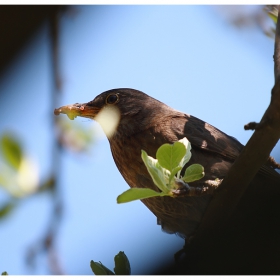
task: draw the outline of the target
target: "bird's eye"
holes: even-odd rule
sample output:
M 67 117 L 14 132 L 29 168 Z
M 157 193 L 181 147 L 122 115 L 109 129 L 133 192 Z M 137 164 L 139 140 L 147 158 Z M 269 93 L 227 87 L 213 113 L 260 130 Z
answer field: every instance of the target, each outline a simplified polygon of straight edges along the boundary
M 116 104 L 119 100 L 119 95 L 117 94 L 111 94 L 107 96 L 106 99 L 106 104 Z

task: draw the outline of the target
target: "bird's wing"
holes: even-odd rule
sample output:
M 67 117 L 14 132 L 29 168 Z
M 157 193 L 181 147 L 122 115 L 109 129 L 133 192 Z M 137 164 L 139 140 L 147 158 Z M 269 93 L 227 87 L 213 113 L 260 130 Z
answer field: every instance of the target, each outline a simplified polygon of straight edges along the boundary
M 190 141 L 191 145 L 204 150 L 218 154 L 223 157 L 230 161 L 234 161 L 241 151 L 244 146 L 234 138 L 224 133 L 213 126 L 195 117 L 189 115 L 183 114 L 185 115 L 175 116 L 172 119 L 172 124 L 171 126 L 174 134 L 180 138 L 186 137 Z
M 186 114 L 184 115 L 174 116 L 172 119 L 172 124 L 171 126 L 173 131 L 179 139 L 186 137 L 190 142 L 192 146 L 201 149 L 206 150 L 222 157 L 226 160 L 232 162 L 237 158 L 244 146 L 238 141 L 234 138 L 224 133 L 213 126 L 195 117 Z M 266 177 L 272 178 L 278 182 L 280 188 L 280 174 L 278 173 L 272 168 L 264 164 L 260 169 L 260 173 Z

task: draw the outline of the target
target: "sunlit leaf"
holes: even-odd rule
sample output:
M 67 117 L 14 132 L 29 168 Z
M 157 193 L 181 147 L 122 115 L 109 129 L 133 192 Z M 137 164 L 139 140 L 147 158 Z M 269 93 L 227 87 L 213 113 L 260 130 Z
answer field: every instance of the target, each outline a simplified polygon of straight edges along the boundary
M 127 257 L 123 251 L 121 251 L 115 256 L 114 260 L 115 262 L 115 266 L 114 271 L 116 275 L 130 275 L 131 273 L 131 269 L 129 261 Z
M 117 203 L 124 203 L 140 199 L 151 198 L 149 197 L 163 196 L 168 194 L 162 193 L 164 192 L 160 193 L 148 188 L 131 188 L 124 192 L 120 195 L 117 198 Z
M 274 22 L 275 24 L 277 23 L 278 15 L 278 9 L 276 7 L 270 6 L 266 6 L 265 9 L 267 12 L 269 16 Z
M 4 135 L 3 135 L 0 142 L 2 153 L 4 158 L 13 168 L 17 169 L 19 168 L 22 156 L 22 152 L 21 147 L 18 141 L 15 140 L 15 138 L 7 134 L 6 134 Z
M 160 165 L 170 171 L 171 171 L 176 167 L 178 166 L 184 156 L 186 152 L 186 148 L 184 144 L 179 142 L 176 142 L 172 144 L 164 144 L 157 150 L 156 157 Z
M 273 20 L 275 24 L 277 23 L 277 19 L 278 17 L 273 14 L 269 13 L 268 12 L 269 17 Z
M 184 139 L 179 140 L 180 143 L 184 144 L 184 145 L 186 148 L 186 152 L 184 156 L 179 164 L 180 167 L 181 165 L 182 169 L 186 163 L 190 160 L 192 154 L 191 153 L 191 145 L 189 141 L 188 141 L 186 137 L 182 138 Z M 180 176 L 181 172 L 178 173 L 178 179 Z
M 168 183 L 169 179 L 169 177 L 170 173 L 169 171 L 164 169 L 158 162 L 159 161 L 147 155 L 147 153 L 143 150 L 142 149 L 141 156 L 143 161 L 146 166 L 149 173 L 153 180 L 153 181 L 157 187 L 165 193 L 167 193 L 170 191 L 169 190 L 166 185 Z
M 159 196 L 173 196 L 174 190 L 178 189 L 178 182 L 184 183 L 182 179 L 186 182 L 192 182 L 201 179 L 204 175 L 204 168 L 199 164 L 193 164 L 186 169 L 185 175 L 181 180 L 180 173 L 183 167 L 191 158 L 191 145 L 186 137 L 171 145 L 169 144 L 163 144 L 157 151 L 156 155 L 157 159 L 150 157 L 143 149 L 141 152 L 141 157 L 154 183 L 162 192 L 157 192 L 148 188 L 133 188 L 126 191 L 117 197 L 117 203 L 123 203 L 141 199 Z M 177 173 L 177 178 L 175 177 Z
M 100 262 L 95 262 L 92 260 L 91 259 L 90 266 L 92 270 L 95 275 L 114 275 L 114 273 Z
M 205 173 L 204 172 L 204 167 L 202 165 L 198 164 L 193 164 L 186 169 L 184 177 L 183 176 L 182 180 L 188 183 L 191 182 L 198 180 L 204 177 Z
M 7 175 L 5 175 L 5 173 L 1 170 L 3 173 L 0 173 L 0 186 L 4 187 L 8 187 L 7 186 L 9 183 L 7 179 Z M 1 164 L 0 166 L 1 168 Z
M 18 171 L 13 168 L 6 162 L 4 162 L 0 161 L 0 187 L 4 188 L 7 192 L 8 192 L 14 197 L 19 197 L 21 192 L 18 185 L 17 180 Z
M 39 185 L 39 178 L 38 165 L 29 158 L 23 157 L 20 163 L 18 170 L 16 170 L 9 165 L 5 162 L 0 162 L 0 187 L 2 187 L 12 195 L 12 196 L 17 198 L 32 194 L 38 189 Z
M 38 166 L 32 159 L 27 157 L 23 157 L 20 164 L 17 174 L 16 179 L 17 184 L 23 193 L 27 194 L 34 193 L 37 189 L 39 185 L 39 173 Z

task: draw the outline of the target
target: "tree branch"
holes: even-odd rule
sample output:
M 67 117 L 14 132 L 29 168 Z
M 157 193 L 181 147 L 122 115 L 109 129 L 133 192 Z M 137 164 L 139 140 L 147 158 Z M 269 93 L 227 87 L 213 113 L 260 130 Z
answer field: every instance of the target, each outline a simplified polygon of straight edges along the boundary
M 210 203 L 208 207 L 195 237 L 194 238 L 199 238 L 199 236 L 218 227 L 224 223 L 235 209 L 242 197 L 245 191 L 263 164 L 266 163 L 272 150 L 280 138 L 280 20 L 278 20 L 276 28 L 275 47 L 274 59 L 275 63 L 275 85 L 272 90 L 271 101 L 259 124 L 248 142 L 232 166 Z

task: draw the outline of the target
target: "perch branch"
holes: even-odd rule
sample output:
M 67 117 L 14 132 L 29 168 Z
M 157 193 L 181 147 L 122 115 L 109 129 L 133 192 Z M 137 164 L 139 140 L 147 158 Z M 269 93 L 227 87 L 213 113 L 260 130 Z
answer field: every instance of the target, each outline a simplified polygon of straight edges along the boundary
M 276 28 L 274 61 L 275 63 L 275 85 L 272 90 L 271 101 L 260 122 L 250 139 L 232 166 L 210 203 L 205 213 L 196 235 L 194 239 L 198 238 L 200 235 L 207 236 L 207 232 L 214 230 L 225 222 L 234 210 L 248 186 L 262 165 L 266 163 L 269 158 L 270 153 L 280 138 L 280 21 L 278 20 Z

